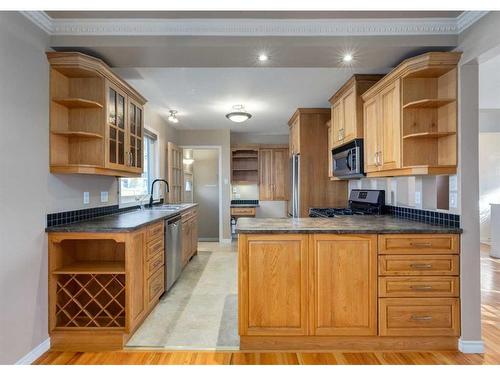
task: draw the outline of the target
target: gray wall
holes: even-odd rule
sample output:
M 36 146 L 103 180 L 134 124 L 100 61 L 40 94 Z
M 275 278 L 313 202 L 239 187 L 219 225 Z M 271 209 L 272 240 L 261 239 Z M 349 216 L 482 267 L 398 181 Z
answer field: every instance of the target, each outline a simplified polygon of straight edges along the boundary
M 2 134 L 0 138 L 0 172 L 2 179 L 0 186 L 0 204 L 2 208 L 0 219 L 0 295 L 3 301 L 0 319 L 0 364 L 7 364 L 16 362 L 48 338 L 47 315 L 47 237 L 44 231 L 46 223 L 46 214 L 66 210 L 88 208 L 117 203 L 117 181 L 115 177 L 66 175 L 49 174 L 49 67 L 45 54 L 48 49 L 48 36 L 17 12 L 0 12 L 0 74 L 2 81 L 0 88 L 0 106 Z M 160 170 L 165 172 L 164 153 L 168 136 L 175 141 L 175 131 L 167 126 L 165 121 L 146 107 L 145 116 L 146 125 L 159 133 L 160 147 L 162 153 Z M 83 191 L 90 191 L 90 205 L 83 205 Z M 100 202 L 100 191 L 109 192 L 109 201 L 105 203 Z
M 2 82 L 0 86 L 0 106 L 2 135 L 0 139 L 0 172 L 2 180 L 0 187 L 0 205 L 2 212 L 0 219 L 1 258 L 0 263 L 0 294 L 2 301 L 0 325 L 0 364 L 14 363 L 48 337 L 47 328 L 47 244 L 45 232 L 45 214 L 49 208 L 48 189 L 50 181 L 48 173 L 48 89 L 49 85 L 48 66 L 44 53 L 47 47 L 48 38 L 22 16 L 16 13 L 0 12 L 0 75 Z
M 193 168 L 193 175 L 194 187 L 193 191 L 194 201 L 199 204 L 198 211 L 199 218 L 198 223 L 198 238 L 203 239 L 219 240 L 219 175 L 218 171 L 219 165 L 219 152 L 215 149 L 206 149 L 201 150 L 195 149 L 193 152 L 194 159 Z
M 231 144 L 288 144 L 289 140 L 288 139 L 288 134 L 280 135 L 272 135 L 256 133 L 249 133 L 231 132 Z

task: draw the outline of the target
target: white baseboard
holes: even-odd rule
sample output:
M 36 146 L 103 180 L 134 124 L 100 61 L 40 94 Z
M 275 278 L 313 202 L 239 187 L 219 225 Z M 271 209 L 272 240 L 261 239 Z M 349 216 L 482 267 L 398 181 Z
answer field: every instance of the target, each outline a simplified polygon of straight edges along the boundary
M 481 340 L 474 341 L 470 340 L 463 340 L 460 338 L 458 342 L 458 348 L 460 352 L 472 354 L 473 353 L 480 353 L 478 354 L 484 353 L 484 342 Z
M 230 238 L 224 238 L 220 239 L 221 244 L 222 243 L 226 243 L 230 244 L 232 241 L 232 239 Z
M 29 365 L 31 364 L 43 354 L 50 349 L 50 338 L 47 338 L 46 340 L 41 343 L 15 363 L 17 365 Z

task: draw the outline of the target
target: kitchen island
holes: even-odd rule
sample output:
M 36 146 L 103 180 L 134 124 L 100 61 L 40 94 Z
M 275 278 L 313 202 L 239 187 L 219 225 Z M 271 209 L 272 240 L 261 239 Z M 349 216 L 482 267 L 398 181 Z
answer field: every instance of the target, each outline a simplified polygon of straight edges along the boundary
M 120 350 L 156 305 L 165 290 L 166 261 L 165 240 L 165 220 L 177 216 L 182 217 L 182 254 L 184 265 L 197 251 L 197 204 L 155 206 L 144 210 L 138 209 L 78 222 L 48 227 L 49 287 L 49 333 L 51 340 L 51 349 L 80 351 L 99 350 Z
M 239 255 L 239 327 L 240 349 L 322 350 L 423 350 L 456 349 L 460 330 L 459 271 L 459 229 L 383 216 L 348 216 L 329 218 L 240 219 L 237 224 Z

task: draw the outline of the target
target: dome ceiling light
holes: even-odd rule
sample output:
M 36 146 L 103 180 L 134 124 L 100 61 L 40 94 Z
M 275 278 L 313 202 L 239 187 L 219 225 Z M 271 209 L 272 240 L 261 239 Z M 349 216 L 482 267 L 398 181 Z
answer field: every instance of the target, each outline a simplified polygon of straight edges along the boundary
M 168 121 L 174 123 L 178 123 L 179 121 L 179 119 L 177 117 L 177 111 L 175 110 L 170 110 L 169 113 L 170 113 L 168 117 Z
M 233 111 L 227 114 L 226 113 L 226 118 L 232 121 L 237 123 L 241 123 L 246 121 L 250 119 L 252 115 L 246 111 L 243 105 L 234 105 L 233 107 Z

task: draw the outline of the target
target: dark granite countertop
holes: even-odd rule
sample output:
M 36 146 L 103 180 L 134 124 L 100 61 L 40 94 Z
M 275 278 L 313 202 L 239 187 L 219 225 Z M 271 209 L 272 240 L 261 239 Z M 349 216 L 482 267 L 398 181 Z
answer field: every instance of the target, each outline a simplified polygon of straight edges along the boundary
M 85 221 L 82 221 L 70 224 L 47 227 L 45 232 L 131 232 L 151 223 L 177 215 L 198 205 L 196 202 L 192 204 L 175 204 L 175 206 L 183 206 L 179 209 L 174 211 L 167 211 L 156 208 L 154 209 L 135 210 L 126 212 L 103 216 Z
M 380 234 L 399 233 L 461 233 L 463 229 L 457 228 L 440 226 L 414 221 L 407 220 L 385 215 L 377 216 L 338 216 L 334 218 L 240 218 L 237 222 L 237 233 L 326 233 L 337 234 L 360 233 Z

